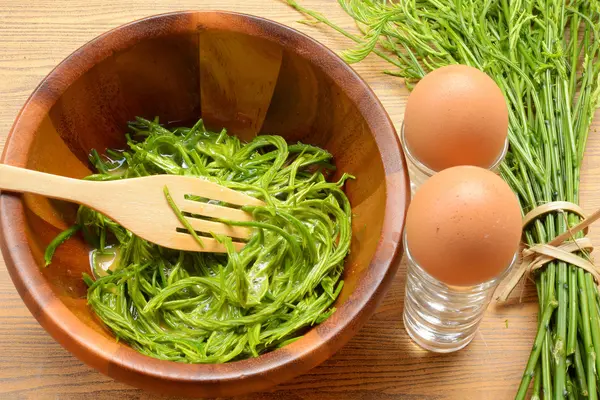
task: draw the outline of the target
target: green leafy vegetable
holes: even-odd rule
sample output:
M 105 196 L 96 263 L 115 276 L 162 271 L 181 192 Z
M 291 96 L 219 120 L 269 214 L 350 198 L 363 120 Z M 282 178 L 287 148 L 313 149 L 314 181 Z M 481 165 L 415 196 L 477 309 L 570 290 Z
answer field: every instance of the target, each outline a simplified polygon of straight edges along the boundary
M 105 158 L 93 152 L 90 158 L 99 172 L 87 178 L 94 180 L 124 179 L 154 174 L 173 174 L 199 176 L 261 199 L 268 205 L 259 207 L 243 207 L 256 218 L 251 222 L 224 221 L 255 228 L 255 233 L 241 251 L 235 253 L 230 237 L 214 236 L 228 248 L 228 254 L 184 252 L 163 248 L 140 239 L 103 215 L 84 207 L 80 207 L 77 223 L 87 240 L 100 252 L 118 249 L 115 265 L 94 281 L 87 275 L 89 305 L 114 334 L 142 353 L 160 359 L 191 363 L 218 363 L 255 356 L 300 338 L 303 328 L 322 322 L 334 312 L 333 303 L 341 291 L 344 258 L 349 251 L 351 232 L 351 207 L 342 188 L 349 175 L 343 174 L 337 182 L 327 182 L 332 156 L 323 149 L 304 144 L 288 145 L 283 138 L 276 136 L 259 136 L 247 144 L 224 132 L 207 132 L 201 120 L 191 128 L 168 129 L 155 122 L 139 118 L 130 127 L 133 133 L 128 138 L 128 149 L 122 152 L 108 151 Z M 64 233 L 48 249 L 54 249 L 64 238 Z M 190 200 L 203 201 L 207 200 L 191 196 Z

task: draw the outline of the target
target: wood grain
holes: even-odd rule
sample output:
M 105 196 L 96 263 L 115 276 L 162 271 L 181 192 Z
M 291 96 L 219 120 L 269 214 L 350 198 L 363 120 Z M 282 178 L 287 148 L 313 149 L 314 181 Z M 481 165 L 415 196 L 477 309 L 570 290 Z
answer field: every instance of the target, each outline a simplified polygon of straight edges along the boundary
M 342 399 L 371 400 L 414 399 L 510 399 L 514 394 L 532 343 L 536 321 L 537 304 L 530 287 L 523 292 L 523 303 L 516 301 L 510 306 L 490 309 L 474 342 L 463 351 L 449 355 L 433 355 L 420 350 L 409 339 L 402 326 L 402 300 L 404 293 L 405 271 L 402 265 L 382 305 L 361 332 L 335 356 L 318 368 L 269 392 L 244 397 L 239 400 L 325 400 Z M 3 146 L 8 131 L 21 106 L 43 77 L 60 61 L 93 37 L 123 23 L 152 14 L 183 9 L 226 9 L 260 15 L 286 24 L 309 34 L 337 52 L 352 43 L 319 26 L 306 26 L 295 22 L 302 17 L 279 1 L 233 0 L 225 4 L 217 0 L 169 1 L 36 0 L 32 1 L 3 0 L 0 5 L 0 146 Z M 81 363 L 60 346 L 40 327 L 24 305 L 2 265 L 0 269 L 0 399 L 163 399 L 116 382 Z M 407 93 L 400 79 L 384 76 L 379 72 L 388 66 L 373 56 L 354 67 L 376 92 L 398 129 L 401 123 Z M 587 149 L 581 186 L 583 207 L 587 210 L 600 209 L 600 139 L 596 131 L 600 124 L 596 118 Z M 303 4 L 322 11 L 344 27 L 352 28 L 352 22 L 332 0 L 304 0 Z M 598 243 L 600 231 L 592 229 L 591 238 Z

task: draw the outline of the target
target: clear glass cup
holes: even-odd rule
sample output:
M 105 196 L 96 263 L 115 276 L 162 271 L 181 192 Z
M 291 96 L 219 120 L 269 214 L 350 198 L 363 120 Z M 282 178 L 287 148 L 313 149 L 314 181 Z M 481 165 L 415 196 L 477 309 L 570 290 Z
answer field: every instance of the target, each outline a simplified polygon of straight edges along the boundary
M 405 143 L 404 123 L 403 121 L 401 128 L 401 136 L 400 134 L 401 143 L 406 159 L 410 181 L 411 193 L 413 197 L 416 191 L 426 180 L 437 172 L 431 169 L 419 161 L 410 151 L 408 147 Z M 504 159 L 508 150 L 509 144 L 507 137 L 503 150 L 498 158 L 488 169 L 492 171 L 497 172 L 501 163 Z
M 473 286 L 451 286 L 441 282 L 429 274 L 412 258 L 409 246 L 404 235 L 405 256 L 407 261 L 407 275 L 405 299 L 403 317 L 405 328 L 413 341 L 423 348 L 432 352 L 445 353 L 457 351 L 468 345 L 474 337 L 485 312 L 500 281 L 515 263 L 517 259 L 517 253 L 502 275 L 489 281 Z

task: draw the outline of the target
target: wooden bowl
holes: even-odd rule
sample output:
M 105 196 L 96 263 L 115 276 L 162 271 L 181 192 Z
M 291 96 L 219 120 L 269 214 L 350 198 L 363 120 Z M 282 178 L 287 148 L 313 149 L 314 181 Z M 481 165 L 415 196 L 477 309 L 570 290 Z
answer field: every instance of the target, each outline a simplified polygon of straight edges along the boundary
M 78 178 L 89 174 L 87 155 L 92 148 L 123 147 L 127 121 L 139 115 L 149 118 L 160 116 L 162 121 L 190 121 L 201 116 L 212 129 L 225 128 L 245 139 L 264 132 L 281 135 L 291 142 L 302 141 L 327 148 L 334 156 L 338 170 L 354 174 L 357 179 L 346 184 L 354 215 L 351 251 L 345 266 L 345 285 L 332 316 L 296 342 L 257 358 L 217 365 L 191 365 L 157 360 L 140 354 L 114 339 L 87 307 L 82 273 L 89 271 L 88 248 L 81 238 L 73 238 L 58 250 L 52 265 L 44 269 L 43 252 L 50 239 L 73 222 L 76 206 L 31 195 L 0 195 L 1 248 L 12 280 L 32 314 L 55 339 L 82 361 L 115 379 L 145 389 L 172 395 L 199 396 L 229 396 L 265 389 L 317 366 L 345 344 L 371 316 L 391 281 L 401 257 L 401 237 L 409 195 L 408 177 L 396 132 L 380 102 L 357 74 L 332 52 L 310 38 L 285 26 L 256 17 L 224 12 L 183 12 L 152 17 L 117 28 L 84 45 L 53 70 L 33 93 L 17 117 L 5 147 L 3 163 Z

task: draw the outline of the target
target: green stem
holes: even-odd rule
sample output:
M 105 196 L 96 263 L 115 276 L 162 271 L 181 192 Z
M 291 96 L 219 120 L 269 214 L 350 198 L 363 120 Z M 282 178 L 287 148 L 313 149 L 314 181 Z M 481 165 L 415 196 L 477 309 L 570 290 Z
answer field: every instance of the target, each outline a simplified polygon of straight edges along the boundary
M 551 353 L 551 336 L 548 328 L 546 325 L 544 336 L 542 353 L 541 354 L 542 372 L 543 390 L 544 398 L 551 396 L 552 390 L 551 361 L 552 356 Z M 543 295 L 539 296 L 540 302 L 540 310 L 539 314 L 540 322 L 537 328 L 541 327 L 541 317 L 543 314 L 543 308 L 548 304 L 547 293 L 547 279 L 548 271 L 546 270 L 541 272 L 541 287 L 540 291 Z
M 587 375 L 588 393 L 591 400 L 597 400 L 596 381 L 596 354 L 593 347 L 590 320 L 589 305 L 586 287 L 585 277 L 585 273 L 582 269 L 578 269 L 578 282 L 580 289 L 579 294 L 582 330 L 586 357 L 586 367 Z
M 532 400 L 540 400 L 540 395 L 542 387 L 542 380 L 543 376 L 542 371 L 542 360 L 544 352 L 544 348 L 542 351 L 541 356 L 536 365 L 535 370 L 533 389 Z M 544 298 L 544 292 L 543 290 L 545 273 L 542 271 L 539 276 L 538 280 L 536 282 L 536 288 L 538 296 L 540 300 L 539 305 L 539 314 L 537 314 L 541 316 L 543 312 Z M 538 322 L 538 328 L 540 327 L 541 321 L 540 319 Z
M 576 377 L 578 384 L 582 396 L 587 397 L 588 395 L 588 384 L 587 386 L 585 371 L 581 354 L 580 345 L 576 344 L 574 356 L 575 370 Z
M 577 281 L 577 267 L 573 266 L 569 266 L 569 318 L 568 329 L 567 350 L 567 354 L 570 355 L 575 353 L 577 346 L 577 317 L 578 313 L 577 292 L 578 288 Z
M 565 397 L 566 389 L 566 363 L 565 344 L 567 320 L 568 295 L 567 278 L 567 266 L 563 263 L 559 263 L 558 267 L 559 275 L 557 290 L 558 293 L 557 330 L 554 349 L 553 353 L 556 360 L 556 367 L 554 383 L 554 391 L 555 399 L 561 399 Z
M 540 355 L 545 334 L 546 334 L 550 320 L 555 310 L 558 306 L 558 302 L 554 300 L 548 303 L 543 314 L 534 343 L 533 348 L 528 361 L 526 369 L 521 381 L 517 395 L 515 400 L 524 400 L 529 386 L 529 385 L 534 374 L 534 370 Z
M 576 400 L 575 393 L 576 393 L 576 389 L 573 384 L 573 383 L 568 375 L 566 377 L 566 398 L 569 400 Z
M 538 359 L 538 363 L 536 364 L 535 371 L 533 387 L 533 391 L 532 395 L 531 400 L 540 399 L 540 395 L 542 379 L 542 369 L 541 364 Z
M 585 274 L 586 284 L 585 289 L 587 292 L 588 308 L 590 320 L 592 343 L 596 357 L 596 374 L 600 369 L 600 326 L 597 307 L 595 299 L 596 293 L 595 285 L 592 274 L 587 273 Z

